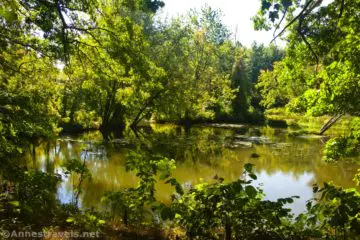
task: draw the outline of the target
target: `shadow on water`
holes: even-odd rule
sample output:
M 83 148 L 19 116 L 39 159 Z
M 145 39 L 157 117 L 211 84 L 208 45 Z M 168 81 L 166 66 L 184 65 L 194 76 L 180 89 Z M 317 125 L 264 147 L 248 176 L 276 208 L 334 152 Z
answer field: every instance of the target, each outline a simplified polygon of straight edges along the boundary
M 344 161 L 334 164 L 327 164 L 321 160 L 324 141 L 317 136 L 292 136 L 287 129 L 267 127 L 255 127 L 235 126 L 229 127 L 200 125 L 187 128 L 171 125 L 153 125 L 134 129 L 104 133 L 93 131 L 80 134 L 60 136 L 57 140 L 40 143 L 32 149 L 26 157 L 27 165 L 46 172 L 59 172 L 63 163 L 74 158 L 83 159 L 85 150 L 87 154 L 86 164 L 92 175 L 92 180 L 84 183 L 82 193 L 80 197 L 80 205 L 88 207 L 97 205 L 105 192 L 118 190 L 127 187 L 134 187 L 138 180 L 134 173 L 126 171 L 126 158 L 128 151 L 137 150 L 150 155 L 159 155 L 176 160 L 177 168 L 173 175 L 181 182 L 189 185 L 212 179 L 216 175 L 223 177 L 227 181 L 237 180 L 242 174 L 244 163 L 250 162 L 256 165 L 256 172 L 258 176 L 257 184 L 261 184 L 268 199 L 272 200 L 280 197 L 298 195 L 302 197 L 293 205 L 293 210 L 298 213 L 304 210 L 306 201 L 312 197 L 312 184 L 332 181 L 336 184 L 345 187 L 355 187 L 352 179 L 360 165 L 350 161 Z M 58 197 L 63 202 L 71 201 L 73 194 L 74 179 L 68 178 L 58 188 Z M 165 202 L 169 201 L 173 188 L 167 184 L 157 183 L 157 198 Z

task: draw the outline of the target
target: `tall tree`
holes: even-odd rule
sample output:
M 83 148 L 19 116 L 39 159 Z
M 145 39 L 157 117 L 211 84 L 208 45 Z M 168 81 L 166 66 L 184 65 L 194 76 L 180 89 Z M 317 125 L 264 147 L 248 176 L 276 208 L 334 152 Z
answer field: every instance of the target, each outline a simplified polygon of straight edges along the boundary
M 181 19 L 174 19 L 169 25 L 164 27 L 161 31 L 163 35 L 161 43 L 155 50 L 160 50 L 157 54 L 156 61 L 163 67 L 167 74 L 167 79 L 162 97 L 157 99 L 156 103 L 155 117 L 159 120 L 166 120 L 187 122 L 202 119 L 214 119 L 216 115 L 230 110 L 230 104 L 233 97 L 233 92 L 231 88 L 230 74 L 235 57 L 234 47 L 229 38 L 229 32 L 220 20 L 221 15 L 219 11 L 214 10 L 209 7 L 205 7 L 199 12 L 195 10 L 191 11 L 188 16 Z
M 293 62 L 300 59 L 303 64 L 296 67 L 306 69 L 313 69 L 312 74 L 306 81 L 308 87 L 291 103 L 291 108 L 314 115 L 333 114 L 329 121 L 324 125 L 320 132 L 323 133 L 330 127 L 344 114 L 359 116 L 360 102 L 358 96 L 360 92 L 359 51 L 358 47 L 360 40 L 356 33 L 360 30 L 360 17 L 358 13 L 360 9 L 360 1 L 334 0 L 325 6 L 321 5 L 322 1 L 308 0 L 303 4 L 298 1 L 262 1 L 262 8 L 254 19 L 256 28 L 269 29 L 272 25 L 276 30 L 283 29 L 275 33 L 275 38 L 281 36 L 286 32 L 290 33 L 285 37 L 289 42 L 287 52 L 287 58 Z M 348 142 L 352 150 L 345 151 L 345 155 L 352 154 L 360 149 L 358 135 L 359 129 L 357 124 L 355 123 L 350 134 L 344 138 L 328 142 L 328 154 L 332 145 L 346 150 Z M 280 24 L 286 19 L 284 26 Z M 289 81 L 286 85 L 292 85 Z

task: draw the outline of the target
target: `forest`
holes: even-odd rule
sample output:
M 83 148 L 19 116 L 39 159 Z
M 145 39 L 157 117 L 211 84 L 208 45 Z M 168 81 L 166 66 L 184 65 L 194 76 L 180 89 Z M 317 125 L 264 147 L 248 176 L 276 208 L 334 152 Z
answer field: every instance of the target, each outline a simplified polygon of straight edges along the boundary
M 260 7 L 252 19 L 254 29 L 273 32 L 273 42 L 266 44 L 255 42 L 249 47 L 236 40 L 235 33 L 223 22 L 224 12 L 207 5 L 174 18 L 159 18 L 158 13 L 166 6 L 166 1 L 156 0 L 1 0 L 0 8 L 0 237 L 12 239 L 19 238 L 20 231 L 41 232 L 42 239 L 71 239 L 79 236 L 54 237 L 54 233 L 75 231 L 79 233 L 96 232 L 99 239 L 360 239 L 360 0 L 331 0 L 327 5 L 321 0 L 259 0 Z M 307 189 L 294 194 L 289 186 L 273 177 L 277 174 L 294 174 L 290 179 Z M 273 195 L 276 190 L 266 187 L 275 181 L 276 189 L 283 188 L 281 196 Z M 293 212 L 299 199 L 305 199 L 298 213 Z M 314 177 L 306 181 L 298 180 L 309 175 Z M 275 45 L 280 40 L 285 44 Z

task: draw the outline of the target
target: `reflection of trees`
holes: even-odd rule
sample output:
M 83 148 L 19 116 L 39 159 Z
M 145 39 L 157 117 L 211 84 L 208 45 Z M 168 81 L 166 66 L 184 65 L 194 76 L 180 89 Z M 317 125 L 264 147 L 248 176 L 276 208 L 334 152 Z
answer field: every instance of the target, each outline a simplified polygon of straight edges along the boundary
M 283 144 L 277 144 L 262 146 L 257 146 L 256 151 L 261 157 L 257 159 L 255 164 L 263 170 L 265 170 L 267 174 L 271 174 L 279 171 L 287 173 L 289 172 L 293 173 L 295 177 L 300 175 L 306 172 L 311 172 L 317 162 L 321 161 L 321 153 L 319 149 L 320 145 L 315 142 L 311 144 L 298 142 L 294 142 L 289 145 Z
M 344 162 L 340 162 L 332 164 L 332 163 L 328 164 L 323 162 L 318 162 L 320 163 L 316 164 L 313 170 L 315 174 L 315 179 L 311 184 L 323 184 L 324 182 L 328 182 L 332 181 L 335 184 L 341 186 L 345 188 L 351 188 L 355 187 L 355 183 L 352 181 L 360 165 L 354 163 Z M 360 190 L 359 186 L 357 189 Z
M 258 170 L 265 170 L 269 175 L 279 171 L 286 173 L 291 173 L 297 180 L 303 173 L 310 172 L 315 176 L 312 182 L 308 183 L 310 186 L 316 183 L 321 184 L 325 182 L 333 181 L 337 185 L 345 187 L 353 187 L 355 186 L 352 180 L 358 167 L 357 164 L 344 161 L 336 163 L 327 163 L 322 160 L 322 152 L 323 146 L 320 139 L 306 139 L 288 138 L 282 139 L 291 144 L 279 144 L 279 146 L 257 146 L 256 151 L 261 157 L 254 161 Z
M 137 133 L 132 135 L 127 135 L 130 141 L 134 143 L 142 149 L 146 149 L 153 154 L 157 154 L 174 159 L 178 162 L 192 162 L 194 163 L 199 162 L 211 165 L 216 163 L 212 161 L 218 156 L 219 160 L 226 150 L 224 144 L 227 138 L 233 133 L 229 130 L 213 128 L 195 127 L 188 129 L 180 127 L 152 125 L 152 129 L 142 128 L 138 129 Z
M 36 162 L 34 167 L 49 172 L 54 172 L 68 159 L 79 158 L 85 149 L 92 153 L 88 156 L 87 164 L 92 174 L 92 181 L 85 183 L 81 198 L 82 206 L 90 206 L 98 204 L 104 192 L 112 190 L 118 190 L 124 187 L 134 187 L 138 180 L 134 174 L 125 171 L 126 154 L 129 149 L 139 149 L 145 154 L 161 155 L 170 159 L 176 159 L 177 168 L 173 175 L 182 183 L 189 182 L 193 184 L 199 183 L 201 178 L 208 182 L 215 175 L 224 177 L 226 181 L 237 180 L 243 171 L 243 163 L 250 162 L 255 164 L 257 172 L 265 171 L 269 175 L 279 172 L 288 173 L 298 179 L 305 173 L 313 173 L 314 177 L 313 182 L 307 183 L 310 187 L 314 182 L 321 183 L 332 180 L 336 184 L 346 187 L 354 187 L 352 180 L 358 165 L 342 162 L 335 164 L 328 164 L 321 161 L 323 145 L 319 139 L 305 139 L 288 136 L 285 130 L 267 127 L 244 129 L 227 129 L 207 127 L 199 127 L 185 128 L 169 125 L 152 125 L 154 126 L 138 128 L 137 131 L 127 130 L 120 134 L 108 134 L 105 142 L 100 132 L 91 132 L 70 138 L 65 136 L 56 141 L 45 142 L 36 147 Z M 232 141 L 234 135 L 255 136 L 264 136 L 272 142 L 272 144 L 256 145 L 252 148 L 242 148 L 230 149 L 225 147 Z M 160 200 L 166 200 L 173 190 L 170 186 L 161 183 L 157 184 L 157 194 Z M 28 160 L 30 167 L 32 164 L 32 156 L 29 152 Z M 260 154 L 260 158 L 251 158 L 252 153 Z

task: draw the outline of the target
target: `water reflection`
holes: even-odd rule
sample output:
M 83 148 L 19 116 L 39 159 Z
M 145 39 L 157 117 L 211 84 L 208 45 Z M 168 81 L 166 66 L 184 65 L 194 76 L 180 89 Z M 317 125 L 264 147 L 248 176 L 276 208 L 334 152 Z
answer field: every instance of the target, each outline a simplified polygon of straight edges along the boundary
M 126 153 L 131 149 L 139 148 L 146 154 L 159 154 L 176 160 L 177 166 L 174 176 L 182 183 L 195 184 L 202 180 L 211 180 L 213 176 L 218 175 L 229 181 L 237 179 L 242 175 L 244 163 L 250 162 L 256 165 L 256 172 L 258 176 L 257 184 L 262 184 L 268 199 L 297 195 L 302 197 L 291 206 L 298 213 L 304 210 L 305 200 L 312 198 L 312 184 L 331 181 L 344 187 L 355 187 L 352 178 L 360 166 L 355 163 L 344 161 L 334 164 L 328 164 L 321 161 L 323 144 L 322 139 L 315 136 L 291 136 L 286 129 L 277 129 L 266 127 L 223 128 L 199 126 L 187 129 L 170 125 L 153 125 L 149 127 L 144 127 L 134 131 L 129 130 L 117 135 L 115 134 L 104 136 L 98 131 L 71 136 L 61 136 L 58 140 L 41 143 L 27 157 L 28 166 L 48 172 L 56 172 L 61 173 L 61 165 L 66 161 L 74 158 L 83 159 L 86 150 L 88 154 L 86 158 L 87 165 L 92 174 L 92 180 L 85 183 L 79 204 L 85 207 L 97 206 L 105 192 L 111 190 L 118 190 L 125 187 L 135 187 L 138 180 L 134 174 L 125 170 Z M 65 178 L 58 190 L 58 196 L 62 202 L 72 202 L 73 194 L 74 177 Z M 162 201 L 169 201 L 174 188 L 163 183 L 157 183 L 157 198 Z

